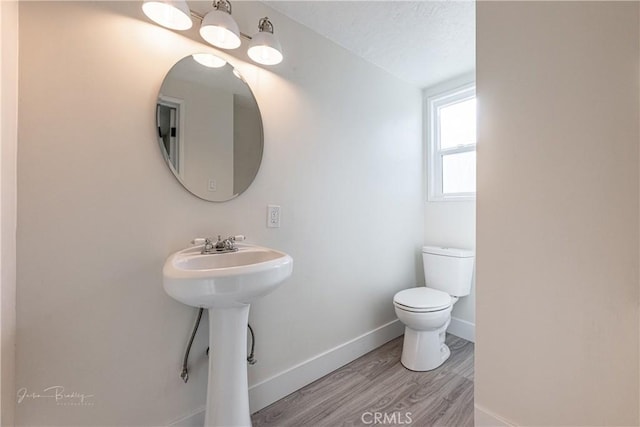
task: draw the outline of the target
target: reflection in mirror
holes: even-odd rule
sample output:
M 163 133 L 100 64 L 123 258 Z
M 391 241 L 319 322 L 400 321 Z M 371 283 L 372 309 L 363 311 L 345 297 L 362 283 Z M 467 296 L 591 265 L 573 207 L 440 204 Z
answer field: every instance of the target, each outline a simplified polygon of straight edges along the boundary
M 184 128 L 178 124 L 178 117 L 180 117 L 181 107 L 181 103 L 171 101 L 169 98 L 160 96 L 157 104 L 156 117 L 160 141 L 166 157 L 170 165 L 173 169 L 175 173 L 180 174 L 182 168 L 179 163 L 180 155 L 179 156 L 180 142 L 179 136 L 177 132 L 178 129 L 182 130 Z
M 261 163 L 263 148 L 263 133 L 261 116 L 255 99 L 248 85 L 231 65 L 213 61 L 207 62 L 218 67 L 206 66 L 189 55 L 174 65 L 167 75 L 161 87 L 156 109 L 156 121 L 159 145 L 168 166 L 183 186 L 196 196 L 209 201 L 224 201 L 232 199 L 246 190 L 253 181 Z

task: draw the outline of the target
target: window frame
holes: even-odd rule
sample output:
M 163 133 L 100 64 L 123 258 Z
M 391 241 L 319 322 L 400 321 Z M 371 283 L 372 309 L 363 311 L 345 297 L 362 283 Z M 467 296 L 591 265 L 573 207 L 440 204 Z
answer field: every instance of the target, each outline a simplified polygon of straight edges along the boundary
M 475 200 L 477 192 L 443 193 L 443 156 L 468 152 L 477 152 L 477 138 L 475 144 L 469 144 L 440 150 L 438 109 L 444 106 L 461 102 L 476 97 L 476 89 L 475 80 L 456 86 L 452 89 L 433 91 L 429 94 L 425 93 L 426 114 L 427 158 L 427 184 L 428 188 L 427 201 L 454 201 Z

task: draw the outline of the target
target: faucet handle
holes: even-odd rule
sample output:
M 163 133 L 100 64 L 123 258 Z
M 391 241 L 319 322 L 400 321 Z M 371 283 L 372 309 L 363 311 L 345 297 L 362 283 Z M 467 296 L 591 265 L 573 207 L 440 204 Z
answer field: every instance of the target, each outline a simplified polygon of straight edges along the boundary
M 247 238 L 243 235 L 236 235 L 231 237 L 230 238 L 230 239 L 236 242 L 244 241 Z
M 205 244 L 208 239 L 206 238 L 194 238 L 191 242 L 191 244 L 196 245 L 200 245 Z

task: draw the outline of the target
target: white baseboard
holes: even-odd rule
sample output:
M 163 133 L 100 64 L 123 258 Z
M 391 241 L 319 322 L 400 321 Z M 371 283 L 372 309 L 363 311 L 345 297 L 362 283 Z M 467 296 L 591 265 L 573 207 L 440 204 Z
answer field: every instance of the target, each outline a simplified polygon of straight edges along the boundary
M 250 387 L 249 391 L 250 409 L 252 413 L 262 409 L 310 383 L 328 374 L 404 333 L 404 325 L 398 320 L 394 320 L 373 330 L 311 358 Z M 204 425 L 204 406 L 170 424 L 171 427 L 197 427 Z
M 205 422 L 205 407 L 204 405 L 190 413 L 170 423 L 168 427 L 203 427 Z
M 452 316 L 451 322 L 447 329 L 447 332 L 456 336 L 475 343 L 475 324 L 468 321 L 453 317 Z
M 474 427 L 515 427 L 515 424 L 510 422 L 499 416 L 475 404 L 474 411 Z

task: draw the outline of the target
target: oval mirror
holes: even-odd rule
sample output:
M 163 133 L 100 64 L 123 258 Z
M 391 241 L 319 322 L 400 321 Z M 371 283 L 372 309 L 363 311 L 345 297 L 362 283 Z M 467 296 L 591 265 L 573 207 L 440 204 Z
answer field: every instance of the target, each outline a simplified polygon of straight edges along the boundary
M 189 192 L 204 200 L 220 202 L 230 200 L 245 191 L 254 180 L 261 162 L 263 150 L 263 131 L 261 115 L 256 100 L 248 85 L 231 65 L 212 55 L 204 54 L 185 57 L 174 65 L 165 77 L 159 93 L 156 109 L 156 121 L 159 145 L 167 164 L 177 179 Z

